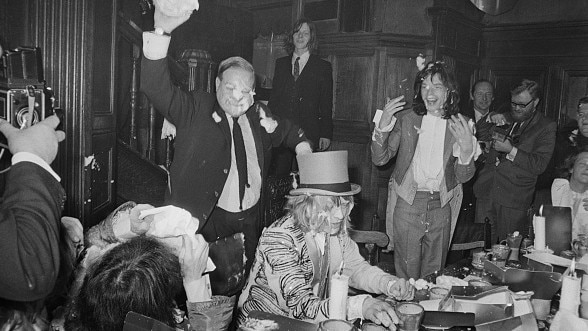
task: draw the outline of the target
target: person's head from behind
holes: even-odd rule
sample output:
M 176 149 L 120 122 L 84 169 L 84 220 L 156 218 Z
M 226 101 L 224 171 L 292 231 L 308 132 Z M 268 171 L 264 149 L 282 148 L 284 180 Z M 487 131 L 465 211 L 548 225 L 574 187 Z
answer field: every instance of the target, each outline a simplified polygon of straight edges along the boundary
M 445 66 L 443 62 L 437 61 L 428 63 L 423 70 L 419 71 L 415 80 L 414 87 L 414 93 L 413 110 L 419 115 L 423 115 L 427 114 L 436 116 L 440 116 L 446 119 L 459 112 L 459 94 L 458 85 L 452 72 Z
M 289 34 L 285 42 L 285 48 L 288 54 L 295 53 L 301 55 L 307 51 L 312 54 L 318 49 L 318 41 L 316 35 L 316 25 L 309 19 L 305 18 L 301 18 L 294 23 L 292 30 Z
M 154 239 L 145 237 L 138 237 L 113 248 L 91 267 L 87 274 L 77 299 L 77 306 L 76 313 L 81 329 L 96 330 L 122 330 L 126 314 L 131 311 L 150 317 L 172 326 L 174 325 L 173 312 L 175 295 L 182 289 L 182 280 L 180 264 L 176 255 L 172 253 L 170 248 Z
M 475 82 L 470 93 L 470 98 L 473 102 L 474 108 L 478 111 L 484 114 L 488 112 L 491 105 L 494 99 L 494 88 L 491 82 L 485 79 L 481 79 Z
M 253 66 L 247 61 L 240 57 L 230 57 L 220 63 L 216 80 L 216 97 L 219 104 L 223 111 L 233 117 L 238 117 L 245 113 L 253 103 L 253 99 L 255 83 L 255 75 Z
M 578 103 L 577 114 L 578 129 L 579 133 L 580 134 L 585 137 L 588 137 L 588 96 L 579 99 Z
M 534 81 L 526 79 L 523 79 L 518 85 L 511 90 L 511 116 L 515 122 L 522 122 L 532 117 L 541 98 L 541 89 L 538 83 Z

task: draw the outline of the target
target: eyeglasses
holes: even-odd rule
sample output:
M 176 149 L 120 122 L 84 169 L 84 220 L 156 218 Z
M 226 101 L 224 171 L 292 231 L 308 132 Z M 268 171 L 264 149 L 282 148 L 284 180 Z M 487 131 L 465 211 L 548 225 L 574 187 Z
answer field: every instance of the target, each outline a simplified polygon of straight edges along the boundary
M 529 105 L 536 99 L 531 99 L 528 103 L 524 104 L 514 103 L 516 102 L 511 102 L 511 106 L 514 108 L 525 108 L 529 106 L 527 105 Z

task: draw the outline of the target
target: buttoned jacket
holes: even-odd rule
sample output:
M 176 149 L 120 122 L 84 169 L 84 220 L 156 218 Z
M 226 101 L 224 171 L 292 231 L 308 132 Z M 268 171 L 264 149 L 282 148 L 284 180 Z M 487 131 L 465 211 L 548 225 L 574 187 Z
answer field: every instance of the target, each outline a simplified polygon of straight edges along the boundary
M 276 60 L 274 77 L 271 95 L 268 105 L 273 113 L 278 114 L 281 118 L 286 118 L 303 128 L 308 138 L 314 144 L 314 148 L 318 147 L 319 137 L 332 139 L 333 129 L 332 118 L 333 96 L 333 81 L 331 64 L 318 56 L 311 54 L 298 79 L 294 80 L 292 73 L 292 56 L 283 57 Z
M 174 157 L 170 170 L 171 191 L 166 198 L 167 202 L 187 210 L 202 223 L 207 220 L 217 203 L 226 182 L 231 164 L 231 151 L 232 137 L 227 117 L 218 103 L 214 94 L 198 91 L 192 93 L 186 92 L 173 85 L 170 76 L 167 59 L 152 60 L 142 57 L 141 88 L 155 107 L 168 121 L 176 126 L 175 150 Z M 301 142 L 306 141 L 306 137 L 299 128 L 286 120 L 281 121 L 276 117 L 279 124 L 273 133 L 269 133 L 261 126 L 256 107 L 252 106 L 246 113 L 252 131 L 263 183 L 270 163 L 272 147 L 284 144 L 293 149 Z
M 552 156 L 555 145 L 556 123 L 546 118 L 540 113 L 536 113 L 527 125 L 523 124 L 518 142 L 514 143 L 518 150 L 516 156 L 512 162 L 495 150 L 491 149 L 474 185 L 474 192 L 477 198 L 489 199 L 503 206 L 519 209 L 527 209 L 532 201 L 538 176 L 546 170 Z

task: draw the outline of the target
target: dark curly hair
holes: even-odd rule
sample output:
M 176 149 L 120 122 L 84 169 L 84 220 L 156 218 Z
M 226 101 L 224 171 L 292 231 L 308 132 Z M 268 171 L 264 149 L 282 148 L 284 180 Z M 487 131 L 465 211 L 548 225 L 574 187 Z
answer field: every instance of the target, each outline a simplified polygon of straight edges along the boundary
M 459 102 L 460 100 L 458 84 L 452 72 L 440 61 L 432 61 L 427 64 L 423 70 L 419 71 L 416 77 L 414 85 L 414 90 L 413 111 L 420 116 L 427 114 L 426 106 L 421 94 L 421 87 L 424 80 L 428 77 L 437 76 L 439 79 L 448 90 L 448 96 L 443 107 L 444 112 L 441 118 L 448 119 L 453 115 L 457 115 L 459 111 Z
M 301 18 L 294 23 L 293 28 L 289 33 L 285 41 L 284 48 L 288 54 L 293 54 L 295 47 L 293 40 L 293 35 L 299 31 L 304 23 L 308 25 L 310 32 L 310 37 L 309 41 L 307 45 L 308 51 L 312 54 L 314 54 L 318 48 L 318 41 L 316 35 L 316 26 L 312 20 L 305 18 Z
M 182 288 L 181 268 L 177 256 L 173 254 L 170 248 L 154 239 L 145 237 L 138 237 L 112 248 L 97 262 L 91 266 L 75 301 L 74 313 L 67 317 L 71 320 L 66 321 L 66 329 L 85 330 L 122 330 L 127 312 L 132 311 L 156 319 L 171 326 L 175 326 L 173 315 L 174 299 Z

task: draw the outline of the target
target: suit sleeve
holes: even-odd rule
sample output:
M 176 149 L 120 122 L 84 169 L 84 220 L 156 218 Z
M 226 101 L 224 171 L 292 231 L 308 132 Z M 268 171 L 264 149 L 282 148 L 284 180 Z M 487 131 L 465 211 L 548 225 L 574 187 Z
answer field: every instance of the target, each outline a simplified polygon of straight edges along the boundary
M 177 127 L 188 125 L 197 114 L 198 109 L 200 109 L 200 99 L 196 98 L 191 94 L 182 90 L 173 84 L 171 79 L 170 72 L 168 65 L 168 59 L 164 58 L 159 60 L 150 60 L 143 56 L 141 63 L 141 89 L 159 112 L 169 121 Z
M 371 265 L 360 255 L 358 246 L 352 239 L 347 236 L 345 239 L 345 248 L 344 253 L 345 269 L 344 274 L 350 275 L 350 286 L 373 294 L 386 294 L 388 282 L 397 280 L 397 277 L 394 276 L 385 272 L 380 268 Z
M 275 148 L 281 144 L 285 144 L 289 149 L 295 150 L 296 146 L 300 143 L 305 141 L 310 143 L 307 138 L 303 130 L 297 125 L 286 119 L 275 116 L 275 118 L 279 123 L 275 131 L 271 135 L 272 140 L 272 144 Z
M 514 165 L 536 176 L 541 175 L 546 169 L 551 159 L 555 146 L 556 124 L 555 122 L 549 122 L 541 133 L 537 137 L 535 142 L 531 150 L 525 150 L 519 147 L 516 156 L 513 162 Z
M 321 89 L 319 109 L 319 119 L 320 137 L 332 139 L 333 133 L 332 108 L 333 108 L 333 85 L 332 68 L 330 62 L 324 61 L 323 79 L 323 83 L 321 85 Z
M 401 135 L 402 119 L 398 118 L 391 132 L 384 132 L 380 131 L 375 128 L 372 136 L 371 147 L 371 153 L 372 161 L 376 166 L 380 166 L 384 165 L 397 154 L 400 143 Z
M 56 179 L 48 172 L 41 167 L 30 162 L 20 162 L 13 165 L 7 176 L 6 186 L 0 210 L 0 263 L 3 269 L 0 273 L 0 297 L 17 301 L 32 301 L 44 298 L 53 290 L 58 274 L 60 260 L 59 249 L 59 230 L 62 207 L 65 197 L 65 192 Z

